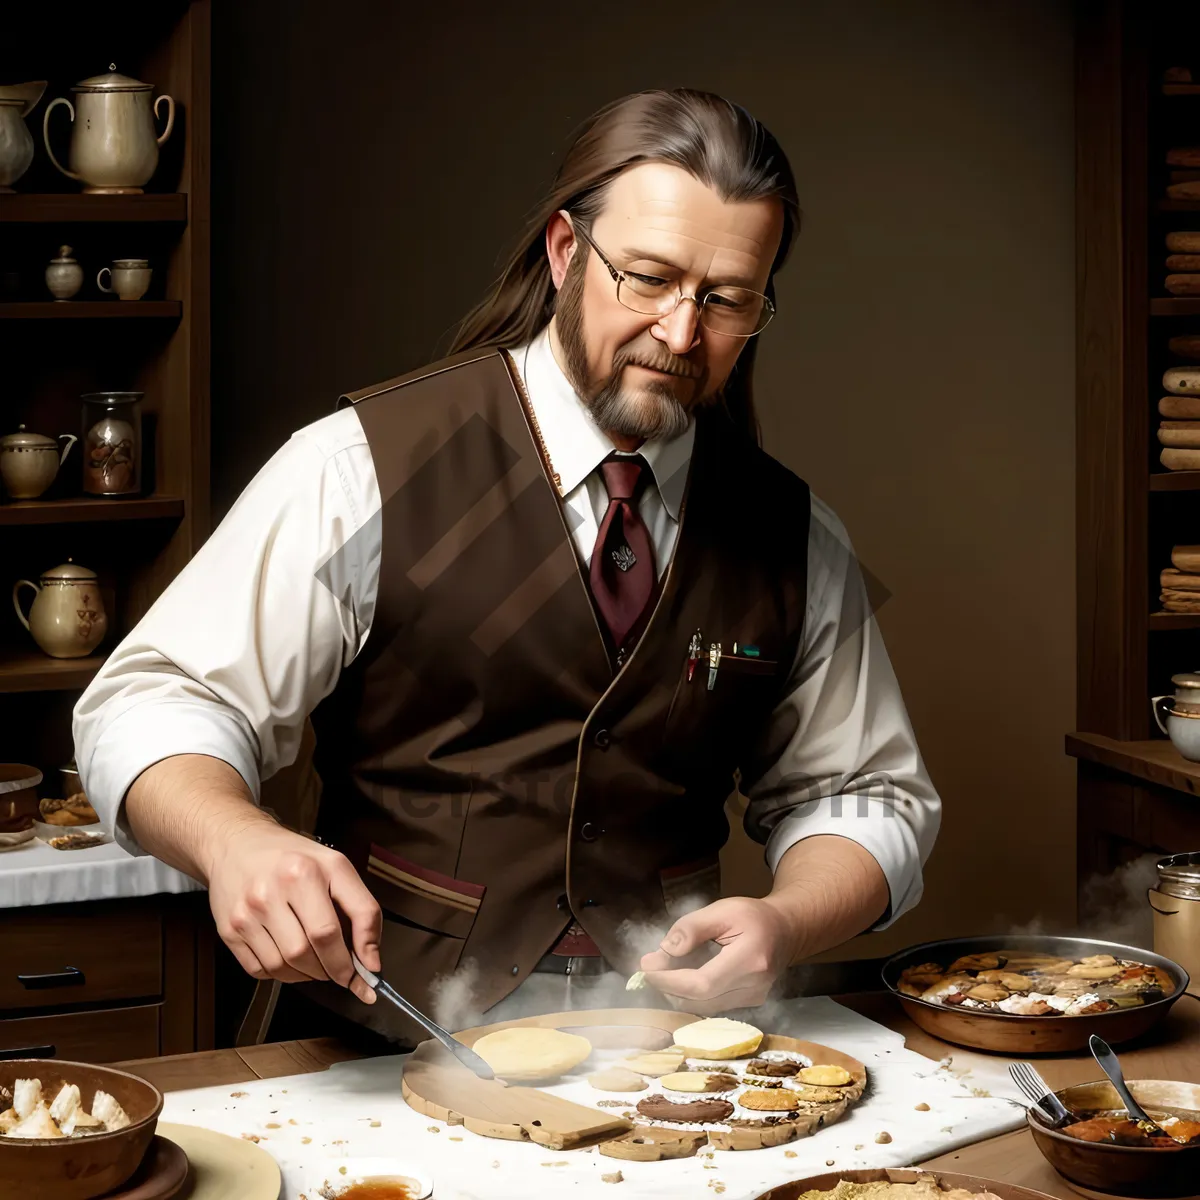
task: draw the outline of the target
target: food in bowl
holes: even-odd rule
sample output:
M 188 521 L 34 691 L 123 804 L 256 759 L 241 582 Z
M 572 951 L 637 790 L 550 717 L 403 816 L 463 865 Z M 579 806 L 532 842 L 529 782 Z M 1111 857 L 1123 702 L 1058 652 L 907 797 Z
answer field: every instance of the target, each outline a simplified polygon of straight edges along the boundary
M 1061 1132 L 1083 1141 L 1136 1147 L 1174 1149 L 1188 1145 L 1200 1145 L 1200 1121 L 1193 1119 L 1200 1114 L 1183 1115 L 1158 1111 L 1148 1113 L 1167 1136 L 1156 1135 L 1123 1111 L 1111 1111 L 1077 1115 L 1083 1119 L 1061 1127 Z
M 934 1178 L 907 1182 L 894 1182 L 887 1180 L 868 1182 L 856 1182 L 844 1179 L 839 1181 L 834 1188 L 827 1190 L 810 1190 L 798 1195 L 794 1200 L 1001 1200 L 998 1196 L 987 1190 L 973 1191 L 960 1187 L 941 1187 Z
M 1174 980 L 1159 967 L 1105 953 L 1077 958 L 1019 950 L 999 950 L 962 956 L 947 964 L 931 962 L 910 966 L 901 972 L 897 986 L 901 993 L 929 1003 L 969 1010 L 1024 1016 L 1079 1016 L 1137 1007 L 1162 999 L 1175 989 Z
M 114 1097 L 100 1088 L 95 1091 L 89 1110 L 84 1108 L 79 1085 L 63 1082 L 53 1099 L 48 1102 L 39 1078 L 18 1078 L 11 1089 L 0 1087 L 0 1103 L 8 1102 L 9 1106 L 0 1112 L 0 1136 L 21 1139 L 46 1139 L 83 1136 L 120 1130 L 130 1125 L 130 1118 Z

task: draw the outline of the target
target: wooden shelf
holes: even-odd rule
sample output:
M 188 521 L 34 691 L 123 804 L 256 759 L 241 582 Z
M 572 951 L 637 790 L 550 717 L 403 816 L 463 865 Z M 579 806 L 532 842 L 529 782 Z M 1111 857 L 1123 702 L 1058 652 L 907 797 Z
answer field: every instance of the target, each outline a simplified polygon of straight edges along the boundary
M 1200 763 L 1190 762 L 1182 757 L 1169 740 L 1164 738 L 1144 741 L 1120 741 L 1092 733 L 1073 733 L 1066 735 L 1066 752 L 1073 757 L 1093 762 L 1134 777 L 1192 795 L 1200 796 Z
M 1166 83 L 1162 85 L 1162 94 L 1165 96 L 1195 96 L 1200 95 L 1200 84 L 1194 83 Z
M 0 194 L 0 223 L 14 222 L 37 223 L 81 223 L 141 222 L 186 223 L 188 214 L 188 197 L 184 194 L 104 195 L 87 195 L 80 193 L 16 194 Z
M 1159 611 L 1149 614 L 1149 630 L 1176 630 L 1200 628 L 1200 613 L 1184 613 L 1165 611 Z
M 1157 492 L 1167 492 L 1200 490 L 1200 470 L 1181 470 L 1177 471 L 1152 472 L 1150 476 L 1150 490 Z
M 1173 213 L 1200 212 L 1200 199 L 1187 199 L 1165 198 L 1158 202 L 1157 208 L 1160 213 Z
M 113 301 L 48 301 L 0 303 L 0 319 L 119 319 L 142 318 L 179 320 L 182 315 L 182 304 L 178 301 Z
M 1173 316 L 1180 317 L 1200 315 L 1200 296 L 1188 297 L 1152 298 L 1150 302 L 1150 313 L 1154 316 Z
M 66 690 L 74 690 L 86 687 L 105 660 L 105 655 L 68 659 L 50 658 L 34 648 L 26 651 L 0 650 L 0 693 Z
M 107 499 L 88 497 L 75 497 L 56 500 L 17 501 L 0 504 L 0 527 L 13 526 L 106 522 L 140 520 L 181 519 L 184 514 L 184 502 L 181 497 L 156 496 L 125 499 Z

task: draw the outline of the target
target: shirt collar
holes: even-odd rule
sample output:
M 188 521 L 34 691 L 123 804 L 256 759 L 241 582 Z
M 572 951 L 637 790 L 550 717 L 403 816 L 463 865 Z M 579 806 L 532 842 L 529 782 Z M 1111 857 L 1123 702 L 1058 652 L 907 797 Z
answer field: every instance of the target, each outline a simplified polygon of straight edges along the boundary
M 597 425 L 586 405 L 581 401 L 554 357 L 547 326 L 529 344 L 510 351 L 523 379 L 550 460 L 560 479 L 560 491 L 565 496 L 581 484 L 615 450 L 609 438 Z M 695 435 L 694 417 L 683 433 L 671 439 L 650 439 L 637 451 L 646 459 L 665 507 L 673 519 L 678 521 Z

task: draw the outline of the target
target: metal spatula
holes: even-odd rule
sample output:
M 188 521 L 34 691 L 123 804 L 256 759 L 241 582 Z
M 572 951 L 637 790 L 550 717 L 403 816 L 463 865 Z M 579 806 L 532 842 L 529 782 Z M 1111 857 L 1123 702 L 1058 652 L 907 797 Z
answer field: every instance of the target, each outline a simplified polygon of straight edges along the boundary
M 481 1056 L 459 1041 L 414 1006 L 378 975 L 365 967 L 352 951 L 352 961 L 358 975 L 380 996 L 387 1000 L 424 1028 L 462 1063 L 479 1077 L 488 1080 L 494 1079 L 494 1073 Z

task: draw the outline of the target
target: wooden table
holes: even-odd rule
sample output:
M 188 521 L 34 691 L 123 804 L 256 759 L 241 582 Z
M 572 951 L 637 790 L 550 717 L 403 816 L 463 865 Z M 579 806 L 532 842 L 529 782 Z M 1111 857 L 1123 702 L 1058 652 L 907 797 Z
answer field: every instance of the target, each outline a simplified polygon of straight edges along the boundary
M 324 1038 L 128 1061 L 118 1064 L 150 1080 L 164 1091 L 231 1084 L 324 1070 L 333 1063 L 359 1056 L 336 1039 Z M 919 1165 L 994 1178 L 1036 1189 L 1062 1200 L 1078 1200 L 1077 1194 L 1047 1165 L 1025 1129 L 982 1141 Z M 1167 1020 L 1134 1047 L 1119 1050 L 1128 1078 L 1152 1078 L 1200 1081 L 1200 998 L 1187 994 L 1177 1002 Z M 904 1035 L 907 1047 L 936 1061 L 963 1051 L 928 1035 L 913 1024 L 889 996 L 882 994 L 839 996 L 838 1001 Z M 1077 1055 L 1067 1058 L 1038 1058 L 1036 1066 L 1052 1088 L 1059 1088 L 1101 1077 L 1090 1055 Z

